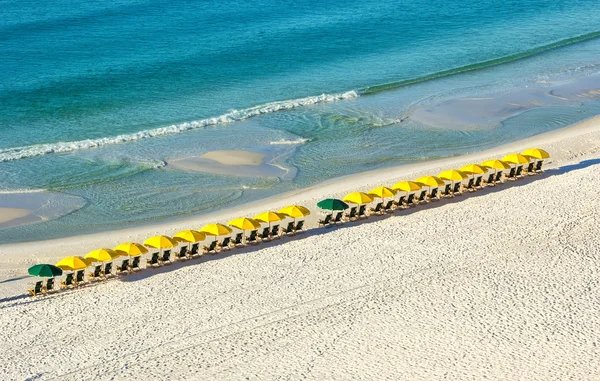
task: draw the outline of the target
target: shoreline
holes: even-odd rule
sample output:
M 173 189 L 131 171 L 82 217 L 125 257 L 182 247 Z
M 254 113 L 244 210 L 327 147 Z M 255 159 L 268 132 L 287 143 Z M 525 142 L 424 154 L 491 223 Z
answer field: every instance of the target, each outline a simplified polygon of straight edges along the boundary
M 140 242 L 153 235 L 159 234 L 172 235 L 182 229 L 198 229 L 203 225 L 210 222 L 226 223 L 230 219 L 242 216 L 251 216 L 267 210 L 276 210 L 287 205 L 294 204 L 304 205 L 313 212 L 306 219 L 307 228 L 313 228 L 320 212 L 315 203 L 324 198 L 335 197 L 340 198 L 352 191 L 365 191 L 380 185 L 390 186 L 396 181 L 413 179 L 426 174 L 434 175 L 446 169 L 456 168 L 472 162 L 477 163 L 490 158 L 501 158 L 505 153 L 518 152 L 535 145 L 550 151 L 551 158 L 545 161 L 544 169 L 575 160 L 583 160 L 586 154 L 581 154 L 582 150 L 589 155 L 599 151 L 600 147 L 577 138 L 587 134 L 596 134 L 600 137 L 600 115 L 571 126 L 478 152 L 457 156 L 359 173 L 329 180 L 322 183 L 231 208 L 199 216 L 157 224 L 91 234 L 72 236 L 44 241 L 33 241 L 0 245 L 0 281 L 23 275 L 27 267 L 36 263 L 53 263 L 63 257 L 71 255 L 83 255 L 92 250 L 103 247 L 112 247 L 127 241 Z M 586 145 L 590 147 L 569 151 L 568 146 Z

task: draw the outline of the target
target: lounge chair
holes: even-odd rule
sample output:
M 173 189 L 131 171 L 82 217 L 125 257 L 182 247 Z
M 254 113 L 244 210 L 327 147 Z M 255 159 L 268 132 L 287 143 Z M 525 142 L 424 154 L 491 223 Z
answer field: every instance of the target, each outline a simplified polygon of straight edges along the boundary
M 224 238 L 222 243 L 219 243 L 219 248 L 220 246 L 221 250 L 225 250 L 225 249 L 229 250 L 232 248 L 230 247 L 231 241 L 231 237 L 229 236 Z
M 49 278 L 46 283 L 47 284 L 43 287 L 43 291 L 46 295 L 49 292 L 55 291 L 54 284 L 54 278 Z
M 159 252 L 156 252 L 152 254 L 151 258 L 146 261 L 147 266 L 160 265 L 159 258 Z
M 324 226 L 330 226 L 332 217 L 332 214 L 327 214 L 324 219 L 321 220 L 320 218 L 318 221 L 318 225 L 319 227 Z
M 461 182 L 458 182 L 454 184 L 454 187 L 452 191 L 453 195 L 455 193 L 461 193 L 461 184 L 462 186 Z
M 392 210 L 392 205 L 393 207 L 394 200 L 390 200 L 382 207 L 383 212 L 388 212 Z
M 345 214 L 344 218 L 348 220 L 351 220 L 356 218 L 357 207 L 351 207 L 348 213 Z
M 506 176 L 506 178 L 510 179 L 514 179 L 515 178 L 516 168 L 511 168 L 510 172 Z
M 202 250 L 203 250 L 204 253 L 216 253 L 216 248 L 218 243 L 219 242 L 215 240 L 214 242 L 213 240 L 209 246 L 204 246 Z
M 495 185 L 495 179 L 496 175 L 495 173 L 491 173 L 488 177 L 489 178 L 485 181 L 483 182 L 489 186 L 491 186 Z
M 161 256 L 159 260 L 164 264 L 166 262 L 172 263 L 171 258 L 171 250 L 164 250 L 163 253 L 162 258 Z
M 446 184 L 443 191 L 442 191 L 441 195 L 444 196 L 450 196 L 451 194 L 451 184 Z
M 281 237 L 280 236 L 280 229 L 279 225 L 276 225 L 272 226 L 272 229 L 270 234 L 272 239 Z
M 257 236 L 257 230 L 253 230 L 249 233 L 251 234 L 246 238 L 246 244 L 249 243 L 258 243 Z
M 470 178 L 468 184 L 464 187 L 467 189 L 471 191 L 475 190 L 474 189 L 475 180 L 474 178 Z
M 474 184 L 474 188 L 477 188 L 482 186 L 482 182 L 483 176 L 478 176 L 476 179 L 476 180 Z
M 437 188 L 432 189 L 432 190 L 429 196 L 429 200 L 431 200 L 435 198 L 437 199 L 438 198 L 438 194 L 439 188 L 435 187 Z
M 366 205 L 362 204 L 364 205 L 360 205 L 360 206 L 357 213 L 357 219 L 363 218 L 367 218 L 366 211 Z
M 179 251 L 180 252 L 175 252 L 174 256 L 175 256 L 176 259 L 181 260 L 187 259 L 187 251 L 188 247 L 186 246 L 182 246 Z
M 233 245 L 236 246 L 243 246 L 243 233 L 237 233 L 235 238 L 232 242 Z
M 129 259 L 126 259 L 122 261 L 121 265 L 117 266 L 116 268 L 116 272 L 117 274 L 125 272 L 129 272 Z
M 132 261 L 131 265 L 130 266 L 130 270 L 132 271 L 139 270 L 141 269 L 139 265 L 141 256 L 135 256 Z M 158 257 L 157 258 L 158 260 Z
M 527 174 L 531 175 L 532 174 L 536 172 L 534 172 L 535 164 L 537 164 L 533 161 L 531 162 L 530 162 L 526 170 Z
M 32 296 L 36 296 L 44 291 L 42 291 L 43 287 L 43 281 L 38 281 L 37 283 L 36 281 L 34 288 L 27 291 Z
M 337 225 L 338 223 L 343 224 L 342 217 L 343 219 L 344 214 L 341 210 L 340 213 L 339 211 L 333 219 L 332 217 L 331 223 Z
M 60 283 L 60 287 L 63 288 L 75 287 L 76 285 L 76 283 L 74 279 L 74 273 L 68 273 L 66 276 L 65 280 L 61 281 Z
M 264 227 L 262 233 L 257 235 L 262 240 L 264 240 L 270 238 L 270 228 L 268 227 Z
M 376 204 L 375 208 L 369 208 L 370 213 L 373 214 L 380 214 L 382 213 L 383 203 L 384 202 L 380 202 Z
M 191 256 L 193 256 L 199 254 L 199 243 L 194 243 L 193 245 L 192 243 L 191 249 L 188 254 Z
M 499 173 L 498 171 L 494 180 L 494 182 L 495 184 L 501 181 L 502 175 L 503 175 L 503 171 L 499 171 Z
M 112 262 L 108 262 L 107 264 L 106 262 L 105 268 L 103 272 L 104 277 L 112 276 Z
M 515 177 L 520 177 L 522 175 L 523 167 L 524 166 L 518 166 L 516 170 Z
M 294 229 L 295 233 L 304 231 L 303 230 L 304 222 L 304 220 L 300 220 L 302 221 L 298 221 Z
M 288 227 L 282 228 L 282 233 L 285 234 L 295 234 L 295 228 L 294 230 L 295 224 L 294 222 L 289 222 L 287 226 Z
M 539 160 L 536 165 L 535 167 L 535 171 L 538 172 L 542 171 L 543 160 Z
M 75 281 L 78 286 L 81 283 L 85 283 L 84 277 L 85 275 L 85 270 L 80 270 L 75 273 Z
M 412 193 L 410 194 L 409 194 L 407 199 L 406 202 L 406 206 L 409 207 L 412 205 L 415 197 L 415 195 L 416 194 Z
M 424 202 L 427 195 L 427 191 L 426 190 L 422 190 L 418 198 L 416 203 Z
M 102 265 L 98 265 L 94 267 L 94 271 L 89 273 L 88 274 L 88 278 L 94 280 L 101 278 L 103 276 L 102 271 Z
M 398 208 L 404 206 L 406 200 L 406 196 L 402 196 L 396 201 L 394 201 L 394 205 Z

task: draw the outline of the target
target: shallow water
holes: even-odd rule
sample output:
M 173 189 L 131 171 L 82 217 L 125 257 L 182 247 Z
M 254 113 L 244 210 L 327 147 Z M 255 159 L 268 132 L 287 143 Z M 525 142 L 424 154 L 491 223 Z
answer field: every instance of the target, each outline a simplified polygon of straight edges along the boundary
M 480 150 L 565 126 L 598 113 L 599 31 L 600 12 L 592 0 L 565 3 L 486 1 L 466 8 L 459 3 L 414 1 L 390 4 L 373 1 L 281 4 L 268 1 L 250 2 L 202 2 L 122 1 L 108 5 L 55 2 L 30 9 L 25 3 L 6 2 L 6 17 L 0 18 L 0 167 L 0 188 L 5 192 L 44 189 L 86 201 L 84 206 L 46 222 L 0 230 L 0 242 L 12 242 L 107 230 L 126 225 L 141 225 L 194 215 L 247 202 L 351 173 Z M 266 153 L 271 164 L 284 169 L 287 175 L 259 177 L 236 176 L 173 170 L 167 162 L 230 148 Z

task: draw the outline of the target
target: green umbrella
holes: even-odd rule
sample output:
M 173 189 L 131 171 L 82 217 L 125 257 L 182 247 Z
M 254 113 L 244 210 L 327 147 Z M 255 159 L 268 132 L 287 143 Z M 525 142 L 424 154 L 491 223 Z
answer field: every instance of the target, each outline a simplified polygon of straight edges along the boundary
M 344 210 L 346 209 L 350 206 L 343 201 L 338 199 L 326 199 L 317 203 L 317 206 L 322 209 L 331 210 Z
M 39 264 L 34 266 L 33 266 L 28 269 L 28 273 L 33 276 L 48 277 L 54 277 L 62 275 L 63 271 L 60 268 L 50 264 Z

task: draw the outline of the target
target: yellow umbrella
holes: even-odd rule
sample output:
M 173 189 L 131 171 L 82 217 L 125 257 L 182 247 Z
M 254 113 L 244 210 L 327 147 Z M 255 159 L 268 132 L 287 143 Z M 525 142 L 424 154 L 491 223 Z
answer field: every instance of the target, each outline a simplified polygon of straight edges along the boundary
M 110 249 L 103 248 L 101 249 L 94 250 L 85 255 L 85 259 L 92 262 L 102 262 L 111 261 L 115 258 L 119 257 L 121 254 L 115 251 Z
M 392 188 L 393 189 L 397 191 L 403 191 L 408 193 L 409 192 L 420 190 L 422 186 L 415 182 L 411 181 L 402 181 L 393 185 Z
M 123 254 L 121 255 L 138 256 L 147 253 L 148 251 L 144 246 L 138 243 L 134 243 L 130 242 L 129 243 L 125 243 L 118 246 L 113 249 L 117 252 Z
M 430 187 L 437 187 L 445 185 L 445 182 L 441 179 L 437 177 L 433 176 L 423 176 L 414 181 L 420 183 L 421 183 Z
M 206 235 L 202 232 L 201 232 L 194 230 L 184 230 L 179 232 L 174 235 L 173 239 L 179 242 L 195 243 L 196 242 L 203 241 L 206 237 Z
M 178 242 L 176 241 L 172 238 L 167 236 L 161 236 L 163 235 L 159 236 L 155 236 L 151 237 L 144 241 L 144 245 L 148 247 L 160 249 L 169 248 L 171 248 L 178 245 Z
M 506 156 L 501 160 L 503 161 L 514 164 L 518 165 L 523 164 L 527 164 L 529 163 L 529 159 L 528 159 L 522 155 L 518 154 L 510 154 Z
M 280 213 L 293 218 L 301 218 L 310 215 L 310 210 L 309 210 L 305 207 L 297 205 L 291 205 L 293 206 L 288 206 L 281 209 L 276 213 Z
M 481 166 L 484 166 L 489 167 L 496 170 L 502 170 L 511 168 L 509 164 L 499 160 L 488 160 L 481 163 Z
M 281 221 L 282 220 L 286 218 L 288 216 L 282 215 L 284 214 L 268 211 L 270 212 L 266 212 L 256 215 L 254 219 L 259 221 L 268 223 Z
M 521 155 L 525 156 L 529 156 L 534 158 L 537 159 L 546 159 L 550 157 L 550 155 L 545 150 L 537 148 L 531 148 L 521 152 Z
M 464 166 L 459 170 L 467 174 L 471 174 L 476 175 L 474 174 L 482 175 L 486 173 L 487 169 L 479 165 L 475 164 L 471 164 Z
M 200 233 L 201 231 L 207 235 L 218 236 L 230 234 L 232 231 L 232 229 L 225 225 L 218 223 L 211 223 L 213 224 L 208 224 L 204 226 L 200 229 Z
M 378 197 L 382 199 L 387 198 L 393 198 L 397 191 L 393 189 L 384 186 L 380 186 L 380 187 L 372 189 L 367 193 L 372 197 Z
M 373 201 L 373 198 L 367 194 L 366 194 L 362 192 L 354 192 L 349 194 L 344 197 L 343 201 L 356 204 L 364 204 L 369 203 Z
M 78 256 L 70 256 L 63 259 L 56 263 L 56 266 L 64 270 L 70 271 L 74 271 L 83 269 L 87 268 L 90 264 L 88 260 L 82 257 Z
M 257 220 L 249 218 L 242 217 L 229 221 L 227 225 L 237 228 L 241 230 L 251 230 L 260 228 L 260 224 Z
M 444 180 L 448 180 L 454 182 L 463 180 L 469 177 L 464 173 L 460 171 L 456 170 L 448 170 L 438 174 L 438 177 Z

